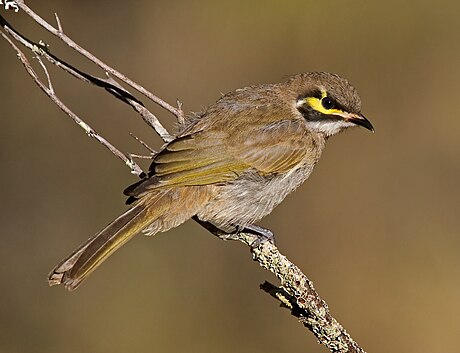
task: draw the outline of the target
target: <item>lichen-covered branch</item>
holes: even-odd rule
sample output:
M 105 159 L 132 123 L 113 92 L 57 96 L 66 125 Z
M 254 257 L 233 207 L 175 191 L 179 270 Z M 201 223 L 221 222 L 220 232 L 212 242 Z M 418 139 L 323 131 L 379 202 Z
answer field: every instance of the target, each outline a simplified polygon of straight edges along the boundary
M 254 259 L 265 269 L 273 273 L 281 281 L 281 288 L 265 283 L 262 288 L 278 299 L 287 307 L 291 309 L 291 313 L 313 333 L 321 343 L 327 347 L 331 352 L 349 353 L 365 353 L 331 314 L 328 307 L 315 290 L 312 283 L 299 268 L 282 255 L 274 244 L 269 241 L 260 242 L 257 235 L 244 232 L 236 232 L 229 235 L 211 225 L 195 218 L 195 220 L 215 235 L 225 239 L 237 240 L 249 246 Z M 12 46 L 27 71 L 34 81 L 48 96 L 60 108 L 91 137 L 95 139 L 128 165 L 134 174 L 141 175 L 143 171 L 135 162 L 104 139 L 79 117 L 68 108 L 58 97 L 53 88 L 51 79 L 45 65 L 41 59 L 42 57 L 77 78 L 103 88 L 117 98 L 132 106 L 142 117 L 162 138 L 166 142 L 170 141 L 172 137 L 153 114 L 147 110 L 140 100 L 135 97 L 109 76 L 103 79 L 92 76 L 79 70 L 50 53 L 45 44 L 32 42 L 17 32 L 0 15 L 0 24 L 7 34 L 1 32 L 1 36 Z M 39 24 L 114 77 L 129 85 L 177 117 L 179 124 L 184 122 L 184 116 L 179 101 L 176 109 L 117 71 L 109 67 L 77 44 L 64 34 L 63 26 L 56 15 L 57 28 L 50 25 L 29 8 L 22 0 L 16 0 L 18 6 Z M 12 38 L 26 47 L 36 56 L 47 78 L 46 84 L 41 81 L 24 54 L 13 42 Z M 139 141 L 152 153 L 156 153 L 143 142 Z
M 321 344 L 325 345 L 331 352 L 348 353 L 366 353 L 352 338 L 331 314 L 325 301 L 321 299 L 319 295 L 314 288 L 312 283 L 302 271 L 285 256 L 281 254 L 276 245 L 269 241 L 260 242 L 258 236 L 250 233 L 242 232 L 237 232 L 230 235 L 208 223 L 200 221 L 196 216 L 194 219 L 213 234 L 223 239 L 228 239 L 240 241 L 249 246 L 253 255 L 253 259 L 260 264 L 260 266 L 274 274 L 281 281 L 281 288 L 276 288 L 278 295 L 275 296 L 285 305 L 290 304 L 291 313 L 315 335 Z M 279 293 L 286 293 L 280 297 Z M 274 285 L 269 290 L 274 290 Z
M 302 323 L 313 332 L 320 342 L 328 348 L 332 352 L 340 352 L 361 353 L 365 352 L 351 337 L 346 331 L 331 314 L 325 301 L 321 299 L 319 295 L 314 288 L 312 283 L 298 267 L 289 261 L 287 257 L 281 254 L 276 246 L 269 242 L 265 242 L 252 251 L 255 260 L 264 268 L 275 274 L 281 283 L 281 288 L 290 296 L 286 298 L 297 308 L 294 312 Z

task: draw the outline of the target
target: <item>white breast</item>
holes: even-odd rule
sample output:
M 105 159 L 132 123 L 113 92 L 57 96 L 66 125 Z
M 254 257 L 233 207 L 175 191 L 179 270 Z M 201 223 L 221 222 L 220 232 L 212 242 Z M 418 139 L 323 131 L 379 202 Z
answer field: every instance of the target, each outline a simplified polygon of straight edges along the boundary
M 243 226 L 254 223 L 271 212 L 287 195 L 293 191 L 308 178 L 314 168 L 314 164 L 305 165 L 305 163 L 285 174 L 280 174 L 272 176 L 261 176 L 253 172 L 248 172 L 236 180 L 224 185 L 218 185 L 210 186 L 215 197 L 208 202 L 198 214 L 199 219 L 211 222 L 222 229 L 234 229 L 235 225 Z

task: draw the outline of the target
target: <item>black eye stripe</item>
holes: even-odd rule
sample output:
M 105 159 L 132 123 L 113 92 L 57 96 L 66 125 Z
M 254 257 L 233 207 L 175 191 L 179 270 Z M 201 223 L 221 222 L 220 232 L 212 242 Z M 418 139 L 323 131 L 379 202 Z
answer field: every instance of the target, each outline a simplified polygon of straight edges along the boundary
M 312 108 L 311 106 L 307 105 L 303 105 L 297 108 L 298 110 L 302 115 L 306 121 L 315 122 L 333 122 L 340 121 L 343 119 L 340 117 L 335 115 L 329 114 L 324 114 Z

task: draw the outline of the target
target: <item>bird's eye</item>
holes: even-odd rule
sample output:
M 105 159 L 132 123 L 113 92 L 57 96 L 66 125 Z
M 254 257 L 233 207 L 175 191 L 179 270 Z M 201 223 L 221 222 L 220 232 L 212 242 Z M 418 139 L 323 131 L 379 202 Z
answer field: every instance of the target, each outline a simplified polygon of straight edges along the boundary
M 334 108 L 334 104 L 333 100 L 326 96 L 327 97 L 322 98 L 321 102 L 323 107 L 328 110 Z

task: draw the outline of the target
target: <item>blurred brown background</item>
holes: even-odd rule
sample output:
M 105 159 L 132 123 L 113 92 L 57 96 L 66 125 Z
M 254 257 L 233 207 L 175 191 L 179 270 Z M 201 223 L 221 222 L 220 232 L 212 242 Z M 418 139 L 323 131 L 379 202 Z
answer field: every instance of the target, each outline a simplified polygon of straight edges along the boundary
M 279 248 L 308 274 L 336 317 L 368 352 L 458 352 L 460 301 L 459 177 L 460 121 L 459 89 L 460 73 L 459 1 L 167 1 L 86 1 L 28 1 L 41 16 L 53 22 L 53 12 L 57 12 L 68 35 L 101 58 L 168 101 L 180 98 L 186 111 L 198 111 L 225 92 L 250 84 L 279 81 L 289 74 L 315 70 L 333 71 L 349 78 L 362 95 L 364 114 L 374 123 L 376 134 L 357 128 L 332 139 L 311 179 L 261 223 L 276 232 Z M 220 241 L 192 222 L 154 238 L 137 237 L 100 268 L 78 291 L 69 294 L 61 288 L 47 288 L 46 273 L 65 255 L 124 210 L 122 188 L 136 180 L 122 163 L 81 131 L 32 83 L 6 41 L 0 40 L 1 110 L 0 147 L 1 174 L 0 319 L 0 352 L 276 352 L 285 351 L 326 352 L 302 326 L 257 287 L 265 280 L 277 281 L 252 261 L 248 249 L 240 244 Z M 160 142 L 131 109 L 94 87 L 89 87 L 50 67 L 56 89 L 67 104 L 120 149 L 132 152 L 144 152 L 127 134 L 131 131 L 158 148 Z M 52 52 L 93 73 L 102 74 L 21 14 L 8 11 L 7 19 L 34 40 L 50 43 Z M 153 108 L 169 128 L 173 123 L 172 116 Z

